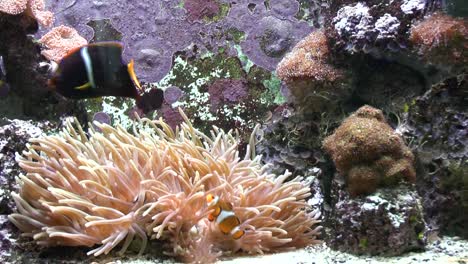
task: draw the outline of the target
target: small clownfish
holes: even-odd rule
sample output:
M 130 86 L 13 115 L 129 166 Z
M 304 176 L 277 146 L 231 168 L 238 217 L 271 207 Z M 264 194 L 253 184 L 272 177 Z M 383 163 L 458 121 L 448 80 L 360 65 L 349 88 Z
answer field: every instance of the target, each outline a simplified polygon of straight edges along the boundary
M 209 207 L 214 209 L 214 212 L 208 215 L 209 221 L 216 221 L 219 227 L 220 231 L 224 234 L 231 234 L 232 238 L 236 240 L 242 237 L 246 232 L 240 228 L 240 221 L 233 211 L 232 204 L 220 201 L 219 197 L 209 194 L 206 197 L 207 202 Z
M 73 50 L 63 57 L 49 82 L 51 88 L 67 98 L 78 99 L 92 98 L 106 96 L 129 97 L 135 99 L 138 107 L 146 111 L 158 108 L 162 105 L 163 99 L 163 91 L 159 89 L 152 89 L 150 93 L 145 94 L 135 73 L 133 59 L 127 64 L 123 63 L 122 56 L 123 46 L 118 42 L 98 42 L 86 45 Z

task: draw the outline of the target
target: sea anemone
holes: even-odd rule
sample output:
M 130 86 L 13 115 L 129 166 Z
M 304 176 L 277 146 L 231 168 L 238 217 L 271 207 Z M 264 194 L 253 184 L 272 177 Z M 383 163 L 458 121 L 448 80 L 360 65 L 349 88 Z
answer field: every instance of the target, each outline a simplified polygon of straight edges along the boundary
M 203 134 L 194 128 L 185 115 L 181 112 L 185 122 L 174 130 L 162 120 L 141 119 L 134 126 L 132 134 L 122 128 L 96 122 L 99 132 L 91 126 L 87 134 L 76 120 L 68 120 L 62 133 L 31 140 L 27 150 L 17 157 L 19 164 L 26 174 L 18 177 L 20 192 L 13 195 L 18 211 L 8 217 L 26 236 L 33 238 L 37 244 L 47 246 L 57 245 L 99 247 L 87 252 L 96 256 L 106 254 L 120 243 L 122 254 L 137 236 L 142 242 L 140 253 L 144 251 L 148 237 L 166 242 L 164 253 L 191 262 L 212 262 L 227 252 L 243 251 L 252 254 L 304 246 L 318 242 L 317 238 L 320 229 L 317 211 L 313 211 L 305 200 L 310 194 L 309 184 L 299 177 L 287 182 L 290 172 L 279 176 L 267 173 L 267 166 L 261 165 L 261 156 L 255 155 L 254 147 L 255 141 L 252 137 L 245 156 L 241 158 L 237 149 L 239 139 L 230 132 L 226 133 L 215 127 L 210 136 Z M 239 227 L 246 232 L 239 240 L 221 232 L 217 223 L 209 221 L 207 217 L 212 210 L 205 201 L 207 194 L 213 194 L 232 205 L 232 211 L 240 221 Z

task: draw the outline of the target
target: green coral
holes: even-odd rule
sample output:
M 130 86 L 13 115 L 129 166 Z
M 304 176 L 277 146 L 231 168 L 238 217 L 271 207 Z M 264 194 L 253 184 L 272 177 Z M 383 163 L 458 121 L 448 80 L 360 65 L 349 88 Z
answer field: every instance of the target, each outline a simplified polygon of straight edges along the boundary
M 156 86 L 164 88 L 171 86 L 177 86 L 184 92 L 185 96 L 171 106 L 174 107 L 183 107 L 186 112 L 191 116 L 193 122 L 203 130 L 209 131 L 212 125 L 227 128 L 253 129 L 255 123 L 259 122 L 267 110 L 282 100 L 279 90 L 280 84 L 279 80 L 269 72 L 261 68 L 251 65 L 245 68 L 240 58 L 229 56 L 223 50 L 217 54 L 210 53 L 198 58 L 188 57 L 183 54 L 177 55 L 174 60 L 174 66 L 167 76 L 162 79 Z M 209 87 L 214 84 L 219 79 L 230 80 L 234 80 L 237 82 L 244 83 L 248 93 L 248 99 L 238 102 L 230 102 L 219 107 L 211 107 L 212 100 Z
M 263 85 L 268 89 L 263 95 L 262 97 L 266 102 L 271 101 L 275 104 L 281 104 L 286 102 L 285 98 L 282 94 L 280 90 L 281 86 L 281 81 L 276 75 L 272 74 L 270 79 L 267 79 L 263 81 Z
M 223 3 L 219 4 L 219 13 L 212 17 L 212 18 L 205 16 L 204 19 L 207 22 L 217 22 L 221 20 L 228 15 L 230 8 L 230 7 L 229 3 Z
M 366 238 L 361 238 L 359 241 L 359 247 L 362 249 L 366 249 L 368 244 L 368 239 Z
M 243 66 L 243 68 L 245 72 L 249 72 L 250 68 L 255 65 L 254 64 L 247 56 L 247 55 L 244 54 L 240 45 L 234 45 L 234 47 L 237 51 L 238 55 L 237 56 L 241 62 Z
M 234 27 L 232 27 L 227 30 L 227 34 L 230 39 L 232 39 L 235 44 L 240 44 L 240 42 L 244 41 L 246 38 L 245 32 L 241 31 L 238 29 Z
M 299 11 L 296 13 L 295 18 L 299 20 L 302 20 L 310 22 L 310 21 L 313 16 L 313 14 L 311 14 L 311 9 L 314 7 L 312 2 L 307 0 L 298 0 L 300 7 Z M 310 24 L 313 25 L 313 23 Z

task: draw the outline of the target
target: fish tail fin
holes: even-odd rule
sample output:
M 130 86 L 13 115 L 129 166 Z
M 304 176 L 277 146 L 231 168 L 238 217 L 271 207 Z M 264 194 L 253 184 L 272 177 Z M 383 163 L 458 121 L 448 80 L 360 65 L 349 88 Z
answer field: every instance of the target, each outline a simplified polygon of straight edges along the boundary
M 134 68 L 134 61 L 132 58 L 129 63 L 127 65 L 127 70 L 129 74 L 130 78 L 132 81 L 137 90 L 138 93 L 143 93 L 144 91 L 135 73 Z

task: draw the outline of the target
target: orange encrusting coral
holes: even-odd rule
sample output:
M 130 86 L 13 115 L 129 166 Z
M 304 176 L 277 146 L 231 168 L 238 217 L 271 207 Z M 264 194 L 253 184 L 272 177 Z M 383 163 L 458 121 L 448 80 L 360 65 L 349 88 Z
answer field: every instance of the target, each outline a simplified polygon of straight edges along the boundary
M 330 63 L 331 52 L 329 47 L 328 40 L 323 30 L 316 30 L 298 43 L 287 56 L 286 55 L 276 68 L 276 72 L 279 78 L 284 82 L 294 98 L 294 102 L 298 107 L 298 111 L 311 112 L 331 112 L 336 110 L 336 101 L 342 100 L 351 94 L 351 79 L 348 72 Z
M 326 62 L 330 53 L 327 38 L 322 30 L 317 30 L 309 35 L 298 43 L 293 49 L 278 65 L 276 70 L 279 77 L 284 81 L 290 81 L 296 78 L 313 78 L 318 81 L 327 81 L 331 82 L 342 76 L 344 73 Z
M 277 177 L 266 172 L 266 167 L 261 165 L 259 156 L 255 156 L 253 139 L 244 158 L 240 158 L 237 148 L 238 138 L 215 127 L 210 137 L 198 132 L 183 114 L 185 121 L 175 132 L 163 121 L 141 120 L 132 133 L 103 124 L 96 124 L 102 132 L 91 130 L 87 136 L 77 122 L 69 122 L 61 134 L 32 140 L 28 150 L 18 157 L 19 164 L 28 174 L 19 176 L 20 192 L 13 195 L 19 211 L 8 217 L 21 231 L 41 245 L 99 246 L 88 253 L 96 255 L 105 254 L 121 243 L 123 253 L 136 236 L 142 240 L 142 251 L 146 244 L 147 236 L 167 242 L 165 254 L 178 257 L 189 262 L 213 262 L 226 251 L 234 252 L 240 250 L 253 254 L 309 245 L 317 242 L 319 213 L 310 209 L 305 199 L 311 194 L 307 183 L 298 178 L 286 183 L 289 173 Z M 218 226 L 207 219 L 211 211 L 204 200 L 208 193 L 216 195 L 231 203 L 245 235 L 236 240 L 220 231 Z
M 58 62 L 67 54 L 72 50 L 87 44 L 87 41 L 73 28 L 65 26 L 59 26 L 54 28 L 43 36 L 39 41 L 41 43 L 45 45 L 46 49 L 41 52 L 46 58 L 53 61 Z
M 466 18 L 455 18 L 445 14 L 435 13 L 414 26 L 411 30 L 410 40 L 418 49 L 418 51 L 424 58 L 433 63 L 458 64 L 465 66 L 468 62 L 468 23 Z
M 0 12 L 1 12 L 13 15 L 19 14 L 23 12 L 26 8 L 28 1 L 29 0 L 4 0 L 0 1 Z
M 32 16 L 43 26 L 47 27 L 51 26 L 54 20 L 54 15 L 52 12 L 48 11 L 45 10 L 45 5 L 44 0 L 29 0 L 28 4 L 27 11 L 32 13 Z
M 414 157 L 411 151 L 404 143 L 403 139 L 387 124 L 383 115 L 382 111 L 366 105 L 360 108 L 349 117 L 345 119 L 341 125 L 337 128 L 333 134 L 324 139 L 323 146 L 326 152 L 331 155 L 334 162 L 339 173 L 346 177 L 349 191 L 351 195 L 369 194 L 375 191 L 377 187 L 393 185 L 402 179 L 411 182 L 415 182 L 416 178 L 416 174 L 413 165 Z
M 30 16 L 35 18 L 42 26 L 48 27 L 53 23 L 54 17 L 53 13 L 45 10 L 44 0 L 2 0 L 0 3 L 0 12 L 7 13 L 7 14 L 16 15 L 25 12 Z

